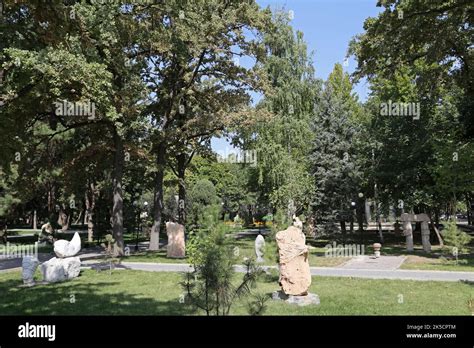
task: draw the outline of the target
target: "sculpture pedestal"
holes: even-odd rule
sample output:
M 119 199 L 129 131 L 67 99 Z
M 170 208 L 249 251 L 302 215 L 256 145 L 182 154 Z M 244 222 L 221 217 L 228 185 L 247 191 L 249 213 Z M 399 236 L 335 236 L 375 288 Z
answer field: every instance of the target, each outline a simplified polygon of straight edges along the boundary
M 293 295 L 287 295 L 281 291 L 274 291 L 272 294 L 272 300 L 282 300 L 290 304 L 293 304 L 301 306 L 312 305 L 318 305 L 320 304 L 320 300 L 318 295 L 317 294 L 309 293 L 306 295 L 301 295 L 297 296 Z

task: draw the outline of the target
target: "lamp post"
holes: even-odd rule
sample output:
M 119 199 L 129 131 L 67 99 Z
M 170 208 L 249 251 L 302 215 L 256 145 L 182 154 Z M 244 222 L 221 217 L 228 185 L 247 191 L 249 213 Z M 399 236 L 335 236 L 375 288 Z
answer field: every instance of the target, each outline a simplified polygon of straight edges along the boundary
M 360 192 L 358 195 L 358 199 L 356 211 L 357 213 L 357 217 L 361 239 L 361 246 L 364 242 L 363 231 L 363 218 L 365 205 L 364 204 L 364 197 L 363 193 Z
M 356 202 L 352 201 L 351 202 L 351 209 L 350 226 L 350 233 L 352 234 L 354 230 L 354 212 L 356 208 Z

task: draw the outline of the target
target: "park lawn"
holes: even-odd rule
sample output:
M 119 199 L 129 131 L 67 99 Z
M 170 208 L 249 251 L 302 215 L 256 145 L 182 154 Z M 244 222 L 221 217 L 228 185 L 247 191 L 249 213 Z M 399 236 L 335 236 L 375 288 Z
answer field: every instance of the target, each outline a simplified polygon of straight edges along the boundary
M 402 269 L 423 270 L 455 271 L 474 272 L 474 254 L 464 255 L 460 256 L 458 261 L 451 259 L 447 259 L 441 256 L 437 257 L 430 257 L 418 255 L 408 255 L 406 259 L 400 268 Z
M 166 250 L 161 250 L 157 251 L 150 251 L 140 252 L 136 254 L 133 253 L 128 256 L 122 257 L 120 261 L 129 262 L 135 262 L 158 263 L 189 263 L 189 259 L 187 257 L 183 258 L 168 258 L 166 255 Z
M 188 305 L 181 303 L 180 298 L 183 293 L 179 284 L 183 277 L 180 273 L 149 272 L 126 270 L 116 270 L 111 273 L 83 270 L 79 278 L 63 283 L 36 286 L 31 288 L 21 288 L 21 271 L 0 272 L 0 315 L 187 315 L 204 314 L 193 310 Z M 319 306 L 300 307 L 280 301 L 268 300 L 265 315 L 471 315 L 467 302 L 474 294 L 474 286 L 458 282 L 412 281 L 402 280 L 380 280 L 315 276 L 310 291 L 319 295 L 321 302 Z M 269 295 L 279 288 L 276 275 L 268 275 L 258 283 L 255 292 Z M 241 300 L 232 307 L 232 315 L 246 315 L 246 300 Z M 403 304 L 399 302 L 403 295 Z
M 8 229 L 8 235 L 14 236 L 21 235 L 38 235 L 40 232 L 41 234 L 41 229 Z

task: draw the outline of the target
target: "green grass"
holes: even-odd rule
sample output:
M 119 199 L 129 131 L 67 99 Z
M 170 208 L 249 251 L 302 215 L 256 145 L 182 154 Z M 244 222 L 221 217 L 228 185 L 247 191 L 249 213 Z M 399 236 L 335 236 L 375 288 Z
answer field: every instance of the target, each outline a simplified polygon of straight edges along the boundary
M 182 275 L 175 273 L 160 273 L 125 270 L 114 270 L 111 275 L 107 271 L 99 272 L 85 269 L 78 278 L 64 283 L 44 285 L 40 285 L 30 288 L 21 288 L 21 273 L 18 271 L 0 272 L 0 315 L 190 315 L 203 313 L 194 311 L 187 305 L 180 303 L 181 290 L 179 283 L 182 279 Z M 268 301 L 266 315 L 471 315 L 467 302 L 470 297 L 474 297 L 474 288 L 472 284 L 453 282 L 434 282 L 398 280 L 376 280 L 349 278 L 314 277 L 310 291 L 319 295 L 321 302 L 319 306 L 298 307 L 281 301 Z M 269 295 L 279 288 L 276 277 L 268 276 L 259 282 L 257 287 L 254 291 Z M 234 305 L 231 313 L 235 315 L 246 315 L 246 301 L 242 300 Z M 399 295 L 403 295 L 403 303 L 399 303 Z M 73 297 L 75 302 L 71 303 Z
M 32 235 L 39 234 L 41 231 L 41 229 L 10 229 L 6 232 L 9 236 L 28 235 Z
M 159 263 L 189 263 L 189 258 L 166 258 L 166 250 L 160 250 L 158 251 L 150 251 L 142 252 L 135 254 L 131 254 L 130 256 L 124 257 L 121 260 L 125 262 L 136 262 Z
M 468 255 L 460 255 L 458 262 L 452 258 L 448 259 L 441 255 L 421 256 L 409 255 L 400 268 L 403 269 L 429 270 L 450 271 L 455 271 L 474 272 L 474 254 Z

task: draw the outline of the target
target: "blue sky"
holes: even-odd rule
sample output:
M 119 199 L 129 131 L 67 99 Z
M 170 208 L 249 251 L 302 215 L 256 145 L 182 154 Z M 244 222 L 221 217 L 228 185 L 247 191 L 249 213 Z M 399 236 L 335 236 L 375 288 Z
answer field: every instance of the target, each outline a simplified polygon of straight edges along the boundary
M 304 33 L 304 38 L 308 46 L 308 51 L 313 52 L 313 63 L 315 68 L 316 76 L 325 80 L 337 62 L 342 63 L 346 54 L 349 42 L 354 35 L 362 33 L 364 20 L 368 17 L 375 17 L 381 11 L 381 7 L 376 7 L 377 0 L 257 0 L 261 7 L 269 6 L 273 9 L 284 9 L 288 11 L 293 11 L 294 16 L 290 23 L 294 29 Z M 359 99 L 364 101 L 369 91 L 367 84 L 363 81 L 355 86 L 354 91 L 359 95 Z M 214 138 L 212 142 L 212 148 L 216 151 L 223 151 L 231 146 L 223 139 Z M 343 68 L 350 74 L 354 71 L 356 63 L 351 57 L 348 66 Z

